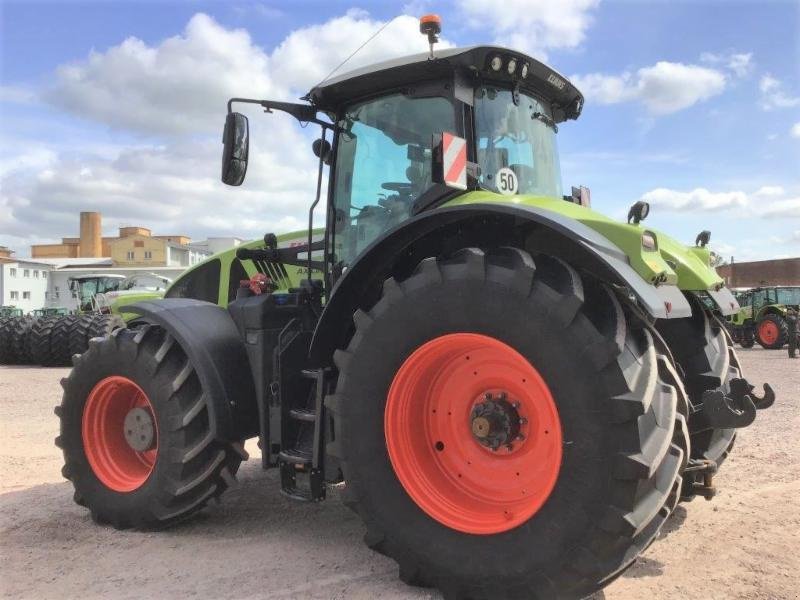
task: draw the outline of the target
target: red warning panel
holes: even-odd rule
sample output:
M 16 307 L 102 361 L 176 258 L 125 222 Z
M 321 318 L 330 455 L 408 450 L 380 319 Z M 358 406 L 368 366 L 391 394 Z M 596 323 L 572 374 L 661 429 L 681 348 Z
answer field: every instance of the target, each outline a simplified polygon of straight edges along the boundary
M 445 185 L 463 190 L 467 189 L 467 174 L 466 170 L 467 162 L 466 140 L 449 133 L 444 132 L 442 136 L 443 178 Z

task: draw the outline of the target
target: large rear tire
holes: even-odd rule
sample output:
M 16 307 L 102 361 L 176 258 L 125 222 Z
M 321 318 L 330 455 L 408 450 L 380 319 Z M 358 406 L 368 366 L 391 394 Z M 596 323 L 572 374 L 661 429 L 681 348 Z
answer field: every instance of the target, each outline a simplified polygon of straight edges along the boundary
M 684 319 L 658 320 L 655 326 L 668 345 L 683 374 L 685 388 L 690 400 L 695 404 L 701 404 L 704 391 L 720 389 L 728 393 L 730 379 L 741 377 L 741 371 L 732 340 L 722 322 L 708 312 L 697 298 L 690 294 L 688 299 L 692 308 L 692 316 Z M 699 432 L 691 435 L 691 458 L 715 461 L 718 466 L 724 462 L 734 445 L 736 434 L 736 429 L 712 429 Z M 687 482 L 687 491 L 690 486 L 691 482 Z M 693 426 L 690 419 L 690 431 Z
M 54 325 L 52 330 L 50 343 L 54 364 L 58 366 L 66 366 L 70 365 L 71 354 L 69 342 L 70 342 L 70 333 L 74 323 L 80 318 L 75 315 L 67 315 L 59 318 Z
M 2 317 L 0 320 L 0 364 L 13 364 L 15 361 L 15 352 L 13 342 L 13 320 L 17 317 Z
M 79 355 L 83 354 L 88 349 L 89 331 L 95 316 L 94 314 L 82 314 L 70 324 L 68 336 L 69 336 L 69 348 L 70 356 Z
M 31 328 L 30 335 L 31 340 L 30 345 L 31 358 L 33 363 L 43 366 L 52 366 L 56 363 L 54 354 L 51 345 L 53 329 L 59 317 L 43 317 L 36 320 Z
M 12 342 L 14 362 L 20 364 L 30 364 L 32 361 L 31 350 L 32 352 L 31 341 L 32 343 L 31 332 L 36 320 L 32 317 L 28 316 L 16 317 L 12 322 Z
M 367 524 L 366 544 L 398 562 L 401 579 L 411 584 L 435 585 L 450 599 L 519 598 L 578 598 L 590 594 L 620 575 L 653 540 L 677 502 L 683 458 L 676 390 L 659 377 L 659 362 L 666 359 L 657 353 L 650 332 L 625 312 L 610 289 L 580 276 L 562 261 L 513 249 L 497 249 L 486 255 L 478 249 L 464 249 L 447 260 L 425 259 L 406 281 L 386 280 L 380 300 L 369 310 L 354 313 L 355 332 L 346 350 L 337 351 L 334 358 L 339 374 L 336 390 L 325 402 L 334 419 L 334 438 L 327 452 L 340 459 L 346 483 L 344 500 Z M 489 393 L 495 401 L 502 392 L 519 414 L 502 407 L 501 424 L 518 418 L 511 449 L 504 442 L 493 451 L 480 441 L 486 414 L 479 406 Z M 555 425 L 548 405 L 553 401 Z
M 194 366 L 174 338 L 157 326 L 145 325 L 135 330 L 118 329 L 109 337 L 91 340 L 88 351 L 76 359 L 69 377 L 62 380 L 64 391 L 62 403 L 55 410 L 61 421 L 60 435 L 56 440 L 64 455 L 63 475 L 73 483 L 76 502 L 88 508 L 95 522 L 112 524 L 115 528 L 159 528 L 170 525 L 201 509 L 208 501 L 221 495 L 232 481 L 241 461 L 247 456 L 241 444 L 225 443 L 215 439 L 211 433 L 207 401 Z

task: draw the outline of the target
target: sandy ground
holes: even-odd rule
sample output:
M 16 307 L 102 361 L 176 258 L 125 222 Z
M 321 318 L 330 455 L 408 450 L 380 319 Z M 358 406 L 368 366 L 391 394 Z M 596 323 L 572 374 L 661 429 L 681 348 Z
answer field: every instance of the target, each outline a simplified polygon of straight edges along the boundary
M 184 598 L 188 597 L 369 599 L 376 598 L 440 598 L 436 591 L 407 587 L 398 580 L 395 563 L 368 550 L 362 543 L 363 528 L 358 518 L 341 505 L 334 490 L 329 501 L 317 505 L 297 504 L 279 495 L 276 473 L 261 471 L 255 459 L 241 466 L 240 485 L 189 523 L 162 533 L 119 532 L 92 524 L 86 510 L 72 503 L 72 487 L 60 477 L 61 455 L 53 445 L 58 423 L 51 409 L 60 400 L 59 380 L 68 369 L 0 367 L 0 588 L 4 598 Z M 800 367 L 800 360 L 790 361 L 785 352 L 752 349 L 739 352 L 750 381 L 770 380 L 778 393 L 778 402 L 739 436 L 735 451 L 716 480 L 720 493 L 712 503 L 700 499 L 680 506 L 660 537 L 626 574 L 596 597 L 612 600 L 691 597 L 706 598 L 790 599 L 800 597 Z M 247 445 L 253 457 L 258 448 Z

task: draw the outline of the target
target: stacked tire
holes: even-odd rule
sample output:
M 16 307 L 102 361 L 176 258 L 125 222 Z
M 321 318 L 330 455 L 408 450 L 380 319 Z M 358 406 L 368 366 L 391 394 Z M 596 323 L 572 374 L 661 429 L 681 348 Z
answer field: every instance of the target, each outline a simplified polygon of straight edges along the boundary
M 96 337 L 106 337 L 116 329 L 125 327 L 124 321 L 117 315 L 86 314 L 84 315 L 52 316 L 37 318 L 28 316 L 16 317 L 7 317 L 0 320 L 0 364 L 31 364 L 45 366 L 70 366 L 72 355 L 83 354 L 88 348 L 89 340 Z

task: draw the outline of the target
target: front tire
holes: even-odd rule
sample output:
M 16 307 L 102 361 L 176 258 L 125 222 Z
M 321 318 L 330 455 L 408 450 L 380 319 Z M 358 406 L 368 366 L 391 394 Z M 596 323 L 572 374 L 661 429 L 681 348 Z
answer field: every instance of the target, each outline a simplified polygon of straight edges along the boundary
M 95 522 L 112 524 L 115 528 L 158 528 L 170 525 L 201 509 L 209 500 L 220 496 L 232 481 L 241 461 L 246 455 L 241 445 L 221 442 L 212 436 L 205 396 L 194 366 L 174 338 L 158 326 L 145 325 L 136 330 L 118 329 L 109 337 L 92 339 L 86 352 L 75 359 L 75 367 L 62 382 L 64 393 L 62 403 L 55 410 L 61 421 L 61 432 L 55 444 L 63 450 L 64 460 L 63 475 L 73 483 L 76 502 L 88 508 Z
M 406 281 L 386 280 L 381 299 L 369 310 L 354 313 L 355 332 L 346 350 L 337 351 L 334 358 L 340 373 L 335 392 L 325 401 L 334 418 L 335 432 L 327 452 L 340 459 L 346 483 L 345 502 L 365 520 L 369 547 L 393 558 L 400 565 L 400 576 L 406 583 L 438 586 L 448 598 L 579 598 L 591 593 L 620 575 L 653 540 L 677 502 L 683 453 L 675 427 L 679 419 L 676 389 L 659 378 L 659 357 L 649 332 L 627 315 L 609 288 L 580 276 L 562 261 L 513 249 L 499 249 L 487 255 L 476 249 L 464 249 L 448 260 L 425 259 Z M 527 392 L 533 400 L 525 414 L 530 428 L 524 435 L 534 450 L 526 460 L 524 439 L 518 449 L 480 447 L 475 438 L 474 404 L 480 402 L 460 380 L 478 379 L 477 389 L 494 397 L 502 391 L 525 408 Z M 417 373 L 431 383 L 405 389 L 406 405 L 396 417 L 395 393 L 409 365 L 435 345 L 456 336 L 467 343 L 450 347 L 443 363 L 430 363 Z M 488 464 L 496 460 L 496 476 L 482 482 L 493 470 L 481 467 L 477 478 L 470 475 L 476 455 Z M 485 499 L 468 514 L 459 505 L 459 488 L 463 495 Z M 441 445 L 423 435 L 438 424 L 450 437 Z M 526 368 L 539 374 L 545 388 L 529 389 Z M 437 475 L 413 478 L 414 463 Z M 493 345 L 504 348 L 506 361 L 485 351 Z M 397 458 L 406 441 L 417 458 Z M 555 407 L 555 428 L 550 421 L 548 391 Z M 531 498 L 527 504 L 510 497 L 518 492 Z M 455 361 L 457 371 L 447 374 L 447 362 Z M 424 391 L 445 385 L 438 395 Z M 506 507 L 505 525 L 497 518 Z M 449 452 L 453 444 L 452 458 L 436 460 Z

